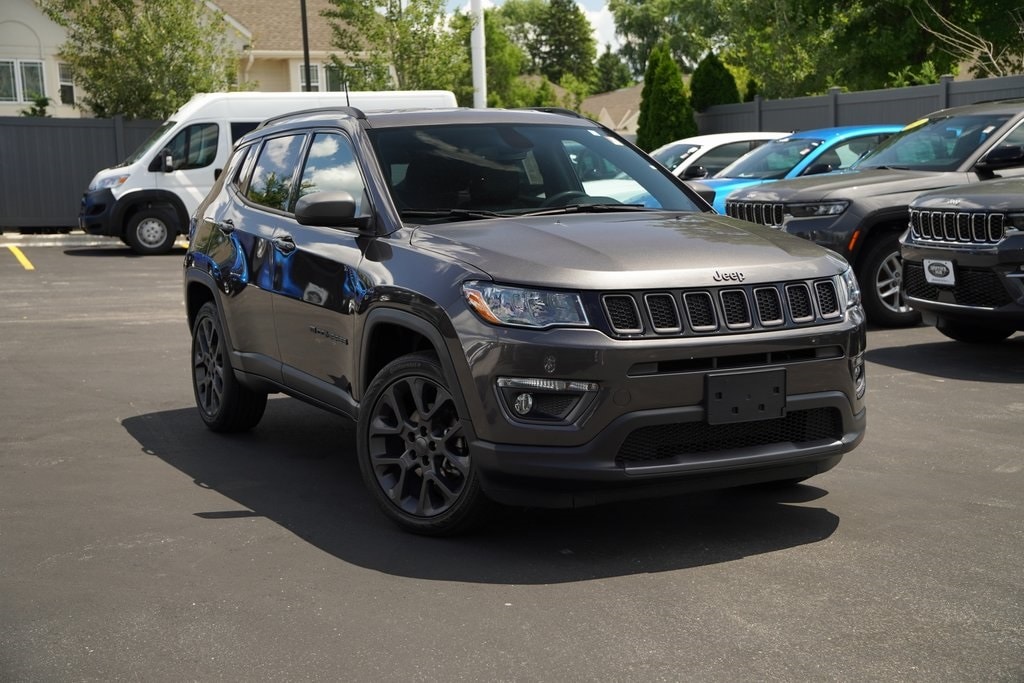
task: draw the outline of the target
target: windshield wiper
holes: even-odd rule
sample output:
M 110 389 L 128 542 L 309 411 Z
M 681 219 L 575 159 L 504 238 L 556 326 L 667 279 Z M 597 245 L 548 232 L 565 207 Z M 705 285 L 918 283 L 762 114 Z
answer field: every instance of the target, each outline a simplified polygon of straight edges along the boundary
M 592 213 L 629 211 L 649 211 L 648 207 L 641 204 L 599 203 L 586 203 L 584 204 L 574 204 L 558 207 L 552 207 L 520 214 L 523 216 L 534 216 L 555 215 L 573 213 Z
M 494 212 L 494 211 L 474 209 L 443 209 L 437 210 L 415 209 L 399 211 L 400 215 L 404 217 L 443 218 L 469 220 L 475 219 L 496 218 L 508 218 L 513 214 Z

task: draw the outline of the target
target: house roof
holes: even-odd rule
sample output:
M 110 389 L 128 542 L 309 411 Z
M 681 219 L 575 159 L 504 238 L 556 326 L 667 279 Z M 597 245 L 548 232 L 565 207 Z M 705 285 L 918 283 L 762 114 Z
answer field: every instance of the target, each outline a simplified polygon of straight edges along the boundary
M 282 0 L 214 0 L 214 5 L 250 32 L 252 39 L 252 49 L 257 52 L 288 51 L 301 51 L 303 43 L 300 1 L 286 2 Z M 332 32 L 327 19 L 322 16 L 322 12 L 332 6 L 328 0 L 305 0 L 309 49 L 315 52 L 329 52 L 335 49 L 331 44 Z
M 582 102 L 581 109 L 584 114 L 592 116 L 602 123 L 620 132 L 635 133 L 636 125 L 636 120 L 639 114 L 640 95 L 644 84 L 639 84 L 634 86 L 596 95 L 588 98 Z

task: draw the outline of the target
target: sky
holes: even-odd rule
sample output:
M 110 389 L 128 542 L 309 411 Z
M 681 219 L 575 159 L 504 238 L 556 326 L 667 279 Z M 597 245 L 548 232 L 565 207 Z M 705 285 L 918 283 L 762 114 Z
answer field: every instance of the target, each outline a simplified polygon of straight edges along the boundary
M 598 55 L 603 54 L 607 43 L 611 45 L 613 51 L 618 50 L 618 42 L 615 36 L 613 16 L 604 0 L 577 0 L 576 4 L 582 9 L 594 30 L 594 34 Z M 450 10 L 460 10 L 468 12 L 470 7 L 469 0 L 449 0 L 448 6 Z M 504 0 L 482 0 L 482 5 L 485 9 L 501 5 Z

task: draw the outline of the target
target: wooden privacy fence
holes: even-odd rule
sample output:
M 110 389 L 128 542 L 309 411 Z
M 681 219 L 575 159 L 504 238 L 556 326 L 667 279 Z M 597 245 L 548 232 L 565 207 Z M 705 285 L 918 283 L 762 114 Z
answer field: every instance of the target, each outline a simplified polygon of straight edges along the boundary
M 125 121 L 119 117 L 112 119 L 82 119 L 23 117 L 0 117 L 0 228 L 75 227 L 82 194 L 96 172 L 124 160 L 162 124 L 158 121 Z

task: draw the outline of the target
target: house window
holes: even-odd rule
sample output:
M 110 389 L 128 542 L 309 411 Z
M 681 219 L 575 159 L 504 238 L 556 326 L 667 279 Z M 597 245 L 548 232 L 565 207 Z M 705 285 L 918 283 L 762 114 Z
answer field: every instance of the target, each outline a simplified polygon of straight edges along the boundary
M 43 74 L 43 62 L 28 60 L 0 60 L 0 102 L 28 102 L 46 94 Z
M 336 92 L 345 91 L 345 84 L 342 78 L 342 72 L 337 66 L 331 65 L 325 66 L 326 83 L 328 91 Z
M 60 101 L 63 105 L 75 105 L 75 96 L 74 85 L 70 65 L 63 63 L 58 64 L 59 70 Z
M 315 64 L 310 64 L 309 68 L 310 80 L 310 84 L 309 91 L 320 91 L 319 80 L 319 66 Z M 300 63 L 298 66 L 299 70 L 299 78 L 300 88 L 303 92 L 307 90 L 306 83 L 306 74 L 305 65 Z

